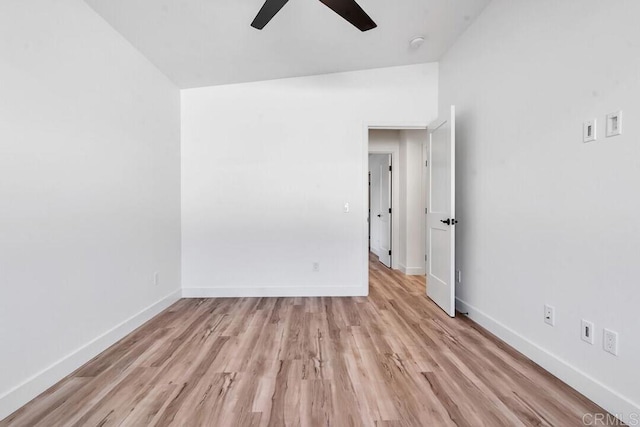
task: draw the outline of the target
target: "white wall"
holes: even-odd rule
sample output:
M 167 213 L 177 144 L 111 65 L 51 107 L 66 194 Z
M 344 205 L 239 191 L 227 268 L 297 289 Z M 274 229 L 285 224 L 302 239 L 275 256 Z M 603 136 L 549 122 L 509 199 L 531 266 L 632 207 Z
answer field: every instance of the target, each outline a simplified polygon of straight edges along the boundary
M 428 130 L 401 130 L 399 135 L 401 148 L 400 173 L 402 177 L 401 187 L 404 187 L 404 195 L 401 199 L 403 214 L 401 218 L 401 235 L 404 234 L 405 250 L 405 256 L 401 259 L 399 267 L 405 274 L 414 275 L 425 275 L 425 193 L 426 195 L 423 150 L 423 145 L 428 139 Z
M 483 324 L 611 412 L 629 420 L 632 412 L 640 413 L 640 336 L 637 315 L 640 299 L 638 250 L 640 246 L 640 128 L 640 25 L 640 2 L 633 0 L 572 0 L 556 1 L 494 0 L 441 62 L 440 109 L 456 104 L 458 113 L 457 183 L 458 228 L 457 261 L 463 273 L 463 283 L 456 292 L 462 308 Z M 624 111 L 624 135 L 612 138 L 604 138 L 604 115 L 619 109 Z M 602 351 L 602 330 L 605 326 L 619 333 L 619 357 L 615 357 Z M 582 122 L 592 118 L 598 118 L 598 142 L 582 144 Z M 592 346 L 580 340 L 580 319 L 592 320 L 596 326 L 596 343 Z M 555 305 L 557 322 L 553 329 L 543 322 L 543 304 Z
M 427 123 L 436 117 L 438 64 L 411 66 L 187 90 L 182 92 L 182 226 L 183 286 L 186 295 L 361 295 L 367 293 L 367 168 L 367 124 Z M 313 262 L 320 262 L 320 272 L 312 272 Z M 351 213 L 342 213 L 345 202 L 350 203 Z
M 408 179 L 407 172 L 407 165 L 408 161 L 407 156 L 408 149 L 407 144 L 402 141 L 400 131 L 397 135 L 399 150 L 399 166 L 395 171 L 393 178 L 399 182 L 400 190 L 396 195 L 399 200 L 400 208 L 396 212 L 396 216 L 398 220 L 400 245 L 397 250 L 398 258 L 398 269 L 404 270 L 407 258 L 407 217 L 408 213 L 406 209 L 407 207 L 407 183 Z
M 180 106 L 179 91 L 80 0 L 8 0 L 0 2 L 0 413 L 1 419 L 92 357 L 177 297 L 180 286 L 179 126 Z M 153 286 L 153 271 L 159 272 L 159 286 Z

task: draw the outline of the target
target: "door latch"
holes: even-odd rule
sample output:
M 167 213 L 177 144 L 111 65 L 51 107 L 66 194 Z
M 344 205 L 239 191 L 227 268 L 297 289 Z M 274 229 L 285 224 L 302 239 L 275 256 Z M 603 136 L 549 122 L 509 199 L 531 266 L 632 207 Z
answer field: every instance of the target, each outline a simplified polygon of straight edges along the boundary
M 454 225 L 458 223 L 458 220 L 452 219 L 447 219 L 445 220 L 441 220 L 439 221 L 447 225 Z

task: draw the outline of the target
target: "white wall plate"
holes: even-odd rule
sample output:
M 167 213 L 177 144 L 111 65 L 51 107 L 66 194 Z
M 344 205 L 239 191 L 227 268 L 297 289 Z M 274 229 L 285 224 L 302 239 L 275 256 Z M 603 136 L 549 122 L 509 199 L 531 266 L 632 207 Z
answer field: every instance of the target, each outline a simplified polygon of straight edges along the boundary
M 587 143 L 588 142 L 595 141 L 597 137 L 597 131 L 596 127 L 597 123 L 596 119 L 595 119 L 584 122 L 583 127 L 583 142 Z
M 583 319 L 581 322 L 581 336 L 582 340 L 588 343 L 593 345 L 594 343 L 594 324 L 591 322 Z
M 607 115 L 606 128 L 606 136 L 609 137 L 620 135 L 622 134 L 622 111 L 618 111 Z

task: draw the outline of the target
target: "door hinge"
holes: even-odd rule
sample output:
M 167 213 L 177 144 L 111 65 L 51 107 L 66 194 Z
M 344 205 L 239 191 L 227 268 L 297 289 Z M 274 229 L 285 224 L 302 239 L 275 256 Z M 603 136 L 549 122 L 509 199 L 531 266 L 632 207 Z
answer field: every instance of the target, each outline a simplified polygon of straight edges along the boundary
M 427 256 L 425 253 L 425 263 L 427 260 Z
M 389 214 L 393 213 L 392 212 L 392 210 L 390 207 L 389 209 Z
M 425 161 L 425 167 L 428 167 L 428 161 Z
M 428 208 L 425 208 L 425 214 L 428 214 Z
M 389 250 L 389 256 L 391 256 L 392 252 L 393 251 Z
M 391 173 L 392 169 L 392 166 L 389 166 L 389 170 Z

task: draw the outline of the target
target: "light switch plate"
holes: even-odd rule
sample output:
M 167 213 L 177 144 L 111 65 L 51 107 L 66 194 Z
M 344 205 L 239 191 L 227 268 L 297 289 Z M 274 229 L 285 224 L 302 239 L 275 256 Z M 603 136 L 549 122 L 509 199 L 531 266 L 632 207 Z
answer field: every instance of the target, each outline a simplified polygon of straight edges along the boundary
M 597 138 L 597 132 L 596 134 L 597 128 L 596 130 L 597 123 L 596 119 L 594 119 L 584 122 L 583 127 L 583 142 L 587 143 L 588 142 L 595 141 Z
M 606 136 L 609 137 L 620 135 L 622 134 L 622 111 L 616 111 L 618 112 L 611 113 L 607 115 L 606 128 Z

